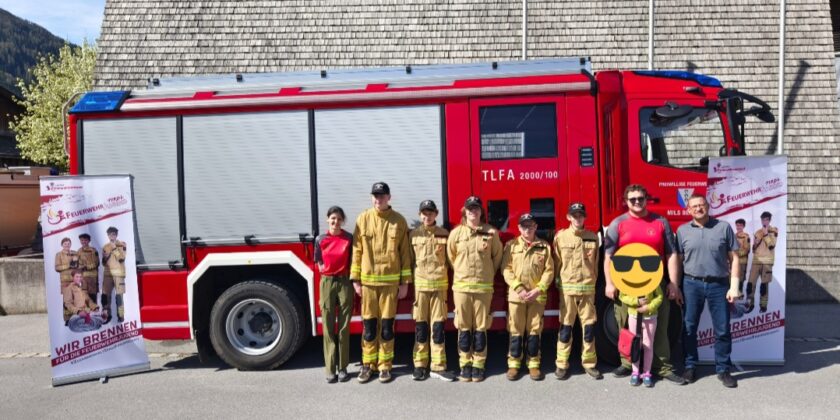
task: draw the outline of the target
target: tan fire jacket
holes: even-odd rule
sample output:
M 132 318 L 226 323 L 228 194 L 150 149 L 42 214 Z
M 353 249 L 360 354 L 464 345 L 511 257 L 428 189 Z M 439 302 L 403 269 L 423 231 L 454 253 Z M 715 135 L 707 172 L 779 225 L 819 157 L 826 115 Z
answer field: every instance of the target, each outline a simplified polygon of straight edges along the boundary
M 96 304 L 92 301 L 87 293 L 79 286 L 74 283 L 66 287 L 63 293 L 63 298 L 65 309 L 72 314 L 77 314 L 81 311 L 85 311 L 89 312 L 98 308 Z
M 773 264 L 775 259 L 774 252 L 777 240 L 778 230 L 777 228 L 771 226 L 767 234 L 765 236 L 763 229 L 758 229 L 755 234 L 755 243 L 753 246 L 754 253 L 753 262 L 757 262 L 761 264 Z
M 589 295 L 595 293 L 595 284 L 598 276 L 599 242 L 598 235 L 586 229 L 578 230 L 571 226 L 558 232 L 554 237 L 553 244 L 556 260 L 555 269 L 558 285 L 563 294 L 574 296 L 579 295 Z
M 69 250 L 71 251 L 65 252 L 62 250 L 57 253 L 55 257 L 55 270 L 60 273 L 60 281 L 63 283 L 72 282 L 72 277 L 71 272 L 73 268 L 74 262 L 78 262 L 78 256 L 75 251 Z
M 485 224 L 477 229 L 473 229 L 463 224 L 458 226 L 450 233 L 447 245 L 447 253 L 453 268 L 453 291 L 472 293 L 492 293 L 494 277 L 501 264 L 503 253 L 502 245 L 497 232 L 491 225 Z
M 739 245 L 739 248 L 737 252 L 739 259 L 740 264 L 743 265 L 747 264 L 747 258 L 750 252 L 750 238 L 749 234 L 745 232 L 736 233 L 736 239 Z
M 102 260 L 104 267 L 104 273 L 116 277 L 125 277 L 125 266 L 124 262 L 126 257 L 126 243 L 122 241 L 117 240 L 115 244 L 110 242 L 103 246 L 103 255 Z
M 411 231 L 409 236 L 413 253 L 414 269 L 414 286 L 417 291 L 433 291 L 446 290 L 448 286 L 447 259 L 446 254 L 446 245 L 449 232 L 445 229 L 436 225 L 429 227 L 422 225 Z
M 85 247 L 81 247 L 77 252 L 79 256 L 79 268 L 83 270 L 84 277 L 89 277 L 93 278 L 98 276 L 98 268 L 100 264 L 98 252 L 95 248 L 89 246 Z
M 412 280 L 410 247 L 408 239 L 408 227 L 404 217 L 392 209 L 380 212 L 374 208 L 370 208 L 359 215 L 356 221 L 353 237 L 353 246 L 350 273 L 350 279 L 368 286 L 382 286 L 404 284 L 409 284 Z
M 554 263 L 550 246 L 546 241 L 538 238 L 533 242 L 529 244 L 521 236 L 505 244 L 502 266 L 504 278 L 509 287 L 508 302 L 521 302 L 518 292 L 523 289 L 528 291 L 538 288 L 543 292 L 537 298 L 538 302 L 545 303 L 547 296 L 546 292 L 554 278 Z

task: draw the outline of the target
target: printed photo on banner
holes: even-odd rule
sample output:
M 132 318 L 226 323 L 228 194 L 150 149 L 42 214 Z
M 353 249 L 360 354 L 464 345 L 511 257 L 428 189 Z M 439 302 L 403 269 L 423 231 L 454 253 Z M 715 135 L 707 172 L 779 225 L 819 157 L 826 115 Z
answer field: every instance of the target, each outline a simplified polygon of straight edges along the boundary
M 46 289 L 54 385 L 148 369 L 148 360 L 142 339 L 135 265 L 133 208 L 130 176 L 86 176 L 41 178 L 41 205 Z
M 707 192 L 711 215 L 730 224 L 734 230 L 739 247 L 737 252 L 739 259 L 739 283 L 742 299 L 730 305 L 730 322 L 733 346 L 731 359 L 736 363 L 777 364 L 784 362 L 784 334 L 785 316 L 787 213 L 787 158 L 783 156 L 763 156 L 759 157 L 730 157 L 712 158 L 709 167 L 709 184 Z M 698 331 L 698 348 L 700 360 L 714 360 L 714 334 L 708 311 L 704 311 Z

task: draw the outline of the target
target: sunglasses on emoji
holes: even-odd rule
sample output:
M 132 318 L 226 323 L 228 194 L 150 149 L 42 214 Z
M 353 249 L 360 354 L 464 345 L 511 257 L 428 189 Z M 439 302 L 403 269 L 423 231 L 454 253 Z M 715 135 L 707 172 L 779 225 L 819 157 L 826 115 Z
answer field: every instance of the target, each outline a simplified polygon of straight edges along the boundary
M 643 256 L 637 257 L 631 256 L 613 255 L 611 258 L 615 270 L 619 272 L 627 272 L 631 270 L 635 261 L 638 261 L 643 271 L 648 272 L 655 272 L 659 267 L 661 261 L 659 256 Z

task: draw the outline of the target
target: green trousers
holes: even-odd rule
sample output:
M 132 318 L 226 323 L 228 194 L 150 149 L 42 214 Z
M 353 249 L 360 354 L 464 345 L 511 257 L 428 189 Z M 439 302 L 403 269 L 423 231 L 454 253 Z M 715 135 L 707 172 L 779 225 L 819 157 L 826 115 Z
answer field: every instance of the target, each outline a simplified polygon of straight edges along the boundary
M 651 371 L 658 372 L 659 376 L 666 376 L 673 373 L 673 366 L 670 359 L 670 344 L 668 336 L 668 331 L 670 304 L 670 300 L 665 297 L 662 304 L 659 308 L 657 315 L 657 323 L 653 345 L 654 355 Z M 617 324 L 621 329 L 627 325 L 628 313 L 627 307 L 623 305 L 617 300 L 615 300 L 614 311 Z M 631 362 L 622 356 L 621 361 L 622 366 L 632 370 Z
M 323 332 L 323 350 L 326 374 L 331 375 L 335 374 L 337 370 L 346 369 L 349 363 L 349 326 L 352 312 L 354 291 L 352 283 L 347 276 L 333 276 L 321 275 L 319 304 L 321 312 Z

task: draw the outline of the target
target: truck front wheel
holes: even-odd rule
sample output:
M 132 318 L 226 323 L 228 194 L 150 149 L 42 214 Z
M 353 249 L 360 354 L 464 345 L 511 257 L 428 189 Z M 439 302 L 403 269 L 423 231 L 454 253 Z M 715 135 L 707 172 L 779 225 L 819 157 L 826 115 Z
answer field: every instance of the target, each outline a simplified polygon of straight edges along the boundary
M 301 305 L 295 296 L 279 285 L 267 281 L 253 280 L 236 284 L 228 289 L 217 299 L 211 311 L 210 322 L 210 340 L 216 352 L 226 363 L 240 370 L 270 370 L 282 365 L 292 356 L 302 342 L 305 325 L 304 313 Z
M 596 338 L 597 342 L 597 353 L 600 360 L 610 365 L 617 366 L 620 362 L 619 354 L 617 349 L 619 329 L 615 319 L 614 306 L 612 301 L 605 302 L 599 318 L 600 324 L 596 330 L 597 332 Z

